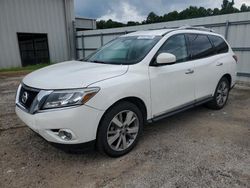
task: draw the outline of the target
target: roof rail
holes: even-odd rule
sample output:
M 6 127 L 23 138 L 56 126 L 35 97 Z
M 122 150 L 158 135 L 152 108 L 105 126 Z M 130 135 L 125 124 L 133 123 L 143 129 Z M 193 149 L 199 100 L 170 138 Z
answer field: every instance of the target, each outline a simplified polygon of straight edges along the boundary
M 197 30 L 210 32 L 214 32 L 214 30 L 212 29 L 206 28 L 202 26 L 198 26 L 194 27 L 196 26 L 184 25 L 186 26 L 182 26 L 177 29 L 183 30 L 182 29 Z

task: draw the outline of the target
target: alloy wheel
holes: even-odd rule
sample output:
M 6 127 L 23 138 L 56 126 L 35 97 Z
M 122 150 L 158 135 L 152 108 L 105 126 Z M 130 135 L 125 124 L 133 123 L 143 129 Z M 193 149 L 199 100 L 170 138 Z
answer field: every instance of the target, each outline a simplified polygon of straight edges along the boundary
M 228 84 L 227 85 L 226 81 L 222 81 L 219 86 L 217 91 L 216 100 L 218 105 L 221 106 L 222 106 L 226 103 L 229 91 Z
M 108 144 L 113 150 L 118 151 L 122 151 L 126 149 L 133 144 L 134 140 L 135 141 L 139 131 L 139 121 L 138 116 L 134 112 L 129 110 L 125 110 L 125 111 L 120 112 L 116 115 L 114 117 L 111 121 L 108 127 L 107 132 L 107 138 Z

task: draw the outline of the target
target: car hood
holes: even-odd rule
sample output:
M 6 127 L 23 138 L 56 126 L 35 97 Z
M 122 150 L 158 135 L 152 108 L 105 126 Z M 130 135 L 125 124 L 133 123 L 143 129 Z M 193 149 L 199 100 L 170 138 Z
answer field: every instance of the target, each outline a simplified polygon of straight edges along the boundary
M 97 82 L 111 78 L 119 76 L 126 73 L 128 69 L 128 65 L 115 65 L 95 63 L 86 62 L 78 61 L 67 61 L 69 62 L 64 62 L 56 64 L 40 69 L 29 74 L 23 79 L 23 83 L 28 86 L 41 89 L 65 89 L 86 87 L 91 84 Z

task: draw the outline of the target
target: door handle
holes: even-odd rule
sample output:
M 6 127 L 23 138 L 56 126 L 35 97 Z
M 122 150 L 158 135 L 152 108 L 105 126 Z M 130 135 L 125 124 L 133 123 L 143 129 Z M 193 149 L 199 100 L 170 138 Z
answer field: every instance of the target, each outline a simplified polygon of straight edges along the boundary
M 184 73 L 187 74 L 193 74 L 194 72 L 194 70 L 190 69 L 189 69 Z
M 224 64 L 221 62 L 216 65 L 217 66 L 222 66 Z

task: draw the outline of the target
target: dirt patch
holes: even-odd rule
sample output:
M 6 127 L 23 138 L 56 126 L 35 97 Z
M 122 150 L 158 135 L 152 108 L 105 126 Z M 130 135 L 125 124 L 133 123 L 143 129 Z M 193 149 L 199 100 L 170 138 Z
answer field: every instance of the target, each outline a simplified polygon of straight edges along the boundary
M 246 86 L 238 86 L 232 91 L 227 105 L 223 110 L 213 111 L 201 106 L 187 111 L 153 124 L 146 126 L 143 134 L 136 148 L 126 156 L 116 159 L 110 158 L 93 151 L 82 154 L 69 154 L 53 147 L 24 125 L 16 116 L 14 110 L 14 100 L 17 87 L 23 75 L 0 75 L 0 187 L 113 187 L 221 187 L 250 187 L 250 88 Z

